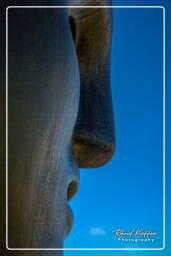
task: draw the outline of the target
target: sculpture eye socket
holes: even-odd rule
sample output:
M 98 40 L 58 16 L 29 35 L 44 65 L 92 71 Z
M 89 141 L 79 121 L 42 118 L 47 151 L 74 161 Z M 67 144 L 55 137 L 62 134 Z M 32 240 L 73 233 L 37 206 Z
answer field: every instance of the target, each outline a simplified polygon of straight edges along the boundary
M 77 181 L 73 181 L 69 183 L 67 190 L 67 201 L 70 201 L 77 192 L 78 190 L 78 182 Z
M 69 18 L 69 22 L 71 30 L 72 36 L 75 43 L 76 33 L 76 25 L 73 18 L 70 16 Z

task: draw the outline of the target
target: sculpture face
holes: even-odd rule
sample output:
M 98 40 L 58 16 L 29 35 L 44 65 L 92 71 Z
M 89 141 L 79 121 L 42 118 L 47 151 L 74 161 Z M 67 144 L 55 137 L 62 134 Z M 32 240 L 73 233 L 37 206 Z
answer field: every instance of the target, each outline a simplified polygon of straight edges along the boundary
M 90 11 L 60 9 L 41 9 L 43 8 L 18 9 L 10 8 L 8 14 L 8 152 L 8 248 L 62 248 L 64 240 L 71 228 L 73 219 L 71 210 L 67 202 L 73 197 L 79 187 L 79 167 L 86 168 L 94 168 L 104 164 L 113 156 L 114 146 L 114 139 L 113 116 L 110 89 L 110 60 L 111 12 L 104 9 L 94 13 Z M 54 251 L 49 254 L 56 255 Z M 93 40 L 95 35 L 97 41 Z M 85 17 L 90 13 L 89 18 Z M 107 5 L 105 0 L 103 5 Z

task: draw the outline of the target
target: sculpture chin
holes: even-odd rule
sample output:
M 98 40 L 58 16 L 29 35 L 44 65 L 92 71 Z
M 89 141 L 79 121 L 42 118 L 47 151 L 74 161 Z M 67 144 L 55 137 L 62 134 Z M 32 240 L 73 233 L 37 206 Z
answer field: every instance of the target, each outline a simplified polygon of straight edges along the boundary
M 67 226 L 66 231 L 65 238 L 68 236 L 71 231 L 73 226 L 74 218 L 73 212 L 70 206 L 71 205 L 67 205 Z

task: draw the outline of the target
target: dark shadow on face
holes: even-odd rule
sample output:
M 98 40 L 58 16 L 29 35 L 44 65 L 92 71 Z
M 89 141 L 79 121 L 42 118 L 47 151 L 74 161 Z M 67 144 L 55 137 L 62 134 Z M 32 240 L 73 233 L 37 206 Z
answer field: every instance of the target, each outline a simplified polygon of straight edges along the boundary
M 69 233 L 73 223 L 73 215 L 68 203 L 78 190 L 79 182 L 79 168 L 95 168 L 103 165 L 112 157 L 114 150 L 114 133 L 113 116 L 110 86 L 110 54 L 111 32 L 111 12 L 106 10 L 95 10 L 67 9 L 25 8 L 8 8 L 8 15 L 8 248 L 62 248 L 64 240 Z M 19 252 L 12 252 L 12 255 L 40 255 L 39 252 L 28 251 L 23 254 Z M 60 250 L 59 253 L 53 252 L 42 252 L 41 255 L 61 255 Z

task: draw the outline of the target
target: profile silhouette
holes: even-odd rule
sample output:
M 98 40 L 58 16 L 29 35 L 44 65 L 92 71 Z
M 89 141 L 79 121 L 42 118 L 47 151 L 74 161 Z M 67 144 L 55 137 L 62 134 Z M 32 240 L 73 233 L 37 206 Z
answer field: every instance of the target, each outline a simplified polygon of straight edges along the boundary
M 111 0 L 95 1 L 88 0 L 80 1 L 31 1 L 16 1 L 17 5 L 39 6 L 44 5 L 97 5 L 97 8 L 19 8 L 9 7 L 7 11 L 8 17 L 8 131 L 8 223 L 7 231 L 8 237 L 7 244 L 9 248 L 63 248 L 63 241 L 69 233 L 73 223 L 73 215 L 68 203 L 78 190 L 79 184 L 79 168 L 96 168 L 103 165 L 109 161 L 113 155 L 115 147 L 115 139 L 110 81 L 110 71 L 111 67 L 110 60 L 112 24 L 112 16 L 111 9 L 105 8 L 98 8 L 98 6 L 111 5 Z M 4 255 L 62 255 L 62 251 L 31 251 L 8 251 L 4 249 Z M 5 223 L 1 241 L 5 242 Z M 3 211 L 1 219 L 4 224 L 5 215 Z M 4 155 L 1 167 L 4 167 L 5 155 Z M 4 103 L 4 94 L 1 101 Z M 13 4 L 8 1 L 8 5 Z

